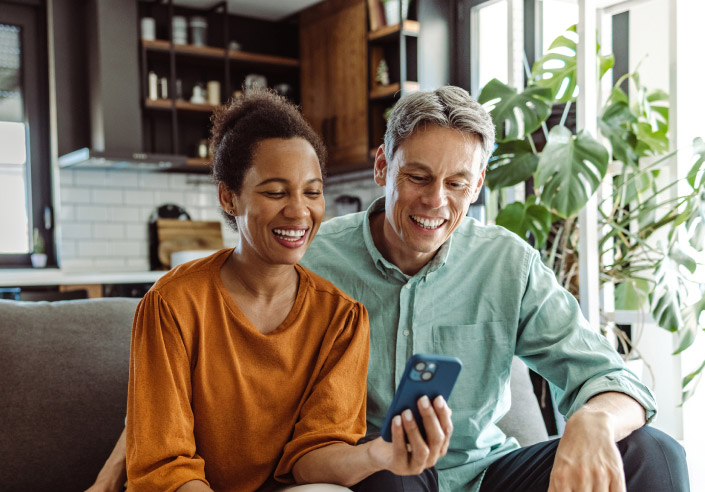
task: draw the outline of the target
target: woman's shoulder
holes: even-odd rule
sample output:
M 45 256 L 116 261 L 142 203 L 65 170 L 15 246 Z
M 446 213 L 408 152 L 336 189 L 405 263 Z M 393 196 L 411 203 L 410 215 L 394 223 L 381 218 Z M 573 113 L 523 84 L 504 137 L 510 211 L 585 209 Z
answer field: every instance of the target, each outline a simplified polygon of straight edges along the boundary
M 205 257 L 189 261 L 174 267 L 159 279 L 153 286 L 151 290 L 158 292 L 163 296 L 169 297 L 177 293 L 188 291 L 194 291 L 194 285 L 211 283 L 214 272 L 218 272 L 222 263 L 226 260 L 232 249 L 223 249 Z
M 343 291 L 330 281 L 313 272 L 313 271 L 301 265 L 297 265 L 297 269 L 301 274 L 306 276 L 308 283 L 308 287 L 316 296 L 330 296 L 342 302 L 356 305 L 361 304 L 351 296 Z

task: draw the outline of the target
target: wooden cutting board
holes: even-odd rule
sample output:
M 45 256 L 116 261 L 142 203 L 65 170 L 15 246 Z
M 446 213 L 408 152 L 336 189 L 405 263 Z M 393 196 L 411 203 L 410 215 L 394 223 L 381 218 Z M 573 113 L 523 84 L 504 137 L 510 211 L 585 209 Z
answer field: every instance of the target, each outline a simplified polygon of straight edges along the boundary
M 221 226 L 221 221 L 198 221 L 174 219 L 158 219 L 156 222 L 158 246 L 158 256 L 163 268 L 170 269 L 171 253 L 188 250 L 215 250 L 224 248 Z

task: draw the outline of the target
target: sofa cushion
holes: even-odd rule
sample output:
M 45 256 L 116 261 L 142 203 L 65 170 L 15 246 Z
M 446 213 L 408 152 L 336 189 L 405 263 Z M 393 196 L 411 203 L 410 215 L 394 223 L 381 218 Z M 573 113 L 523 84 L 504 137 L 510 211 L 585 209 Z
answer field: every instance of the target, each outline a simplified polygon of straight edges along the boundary
M 38 490 L 71 491 L 84 490 L 92 483 L 124 426 L 127 392 L 131 324 L 138 299 L 105 298 L 100 299 L 58 302 L 26 302 L 0 301 L 0 372 L 3 380 L 0 391 L 0 453 L 3 457 L 3 464 L 0 468 L 0 481 L 3 490 Z
M 498 425 L 506 435 L 515 437 L 522 446 L 526 446 L 547 440 L 548 434 L 529 375 L 527 366 L 518 358 L 514 356 L 511 372 L 511 383 L 512 401 L 510 410 L 500 421 Z

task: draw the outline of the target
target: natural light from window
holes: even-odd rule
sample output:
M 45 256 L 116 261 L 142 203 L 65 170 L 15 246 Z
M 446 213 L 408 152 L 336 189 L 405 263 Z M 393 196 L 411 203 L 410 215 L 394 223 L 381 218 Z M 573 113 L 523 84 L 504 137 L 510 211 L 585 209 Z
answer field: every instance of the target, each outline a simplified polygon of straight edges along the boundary
M 29 224 L 27 210 L 28 197 L 27 188 L 27 170 L 26 133 L 21 86 L 21 60 L 20 27 L 0 24 L 0 212 L 0 254 L 29 254 Z
M 481 88 L 494 78 L 508 84 L 508 6 L 506 0 L 502 0 L 477 6 L 476 23 L 478 35 L 476 44 L 474 48 L 476 50 L 478 76 L 477 83 L 477 89 Z

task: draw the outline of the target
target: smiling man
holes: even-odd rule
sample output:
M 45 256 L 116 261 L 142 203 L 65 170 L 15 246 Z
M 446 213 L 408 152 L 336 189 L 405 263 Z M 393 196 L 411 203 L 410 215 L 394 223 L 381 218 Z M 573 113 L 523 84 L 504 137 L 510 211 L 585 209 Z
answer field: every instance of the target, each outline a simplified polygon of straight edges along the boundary
M 656 413 L 653 396 L 623 364 L 615 350 L 586 324 L 575 299 L 558 285 L 552 272 L 542 264 L 538 253 L 518 237 L 497 226 L 486 226 L 466 217 L 469 206 L 478 198 L 485 175 L 485 168 L 494 145 L 494 127 L 489 115 L 463 88 L 444 87 L 434 91 L 415 93 L 402 97 L 390 114 L 384 142 L 375 156 L 374 179 L 386 192 L 365 211 L 325 222 L 302 263 L 332 282 L 365 305 L 371 318 L 371 345 L 368 379 L 368 434 L 379 431 L 408 357 L 415 353 L 438 353 L 459 357 L 465 365 L 449 402 L 454 428 L 448 453 L 437 462 L 438 481 L 430 484 L 427 476 L 398 478 L 384 472 L 370 477 L 360 490 L 514 491 L 660 491 L 689 490 L 684 451 L 673 439 L 645 425 Z M 520 449 L 515 439 L 506 437 L 496 425 L 510 406 L 509 383 L 511 360 L 516 355 L 550 382 L 560 410 L 568 418 L 563 438 Z

